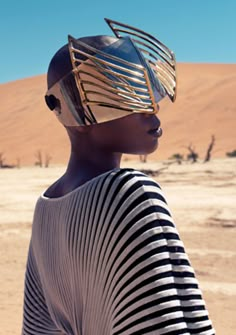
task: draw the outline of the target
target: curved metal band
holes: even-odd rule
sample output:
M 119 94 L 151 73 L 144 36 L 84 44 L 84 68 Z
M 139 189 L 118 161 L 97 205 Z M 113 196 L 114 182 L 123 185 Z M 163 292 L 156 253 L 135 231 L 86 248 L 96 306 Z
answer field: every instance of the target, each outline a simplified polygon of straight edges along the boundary
M 55 111 L 60 121 L 66 126 L 85 125 L 108 121 L 125 116 L 133 112 L 138 113 L 148 113 L 153 114 L 158 112 L 159 109 L 158 104 L 167 94 L 173 103 L 176 97 L 176 67 L 174 54 L 162 43 L 152 36 L 136 28 L 107 19 L 105 19 L 118 39 L 113 43 L 101 51 L 85 43 L 68 35 L 68 45 L 73 69 L 71 73 L 64 77 L 47 92 L 47 96 L 54 95 L 61 101 L 61 112 Z M 74 77 L 74 85 L 68 82 L 68 77 Z M 79 104 L 75 96 L 79 96 L 81 100 Z M 77 86 L 77 92 L 74 91 Z

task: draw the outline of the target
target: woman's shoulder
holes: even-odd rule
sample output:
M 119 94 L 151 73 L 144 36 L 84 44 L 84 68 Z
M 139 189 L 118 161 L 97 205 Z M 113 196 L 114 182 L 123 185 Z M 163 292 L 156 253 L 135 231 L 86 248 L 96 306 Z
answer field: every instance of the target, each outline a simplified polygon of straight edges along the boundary
M 161 188 L 158 182 L 143 172 L 138 170 L 127 168 L 121 168 L 110 173 L 106 184 L 112 184 L 111 188 L 116 195 L 121 198 L 122 196 L 124 199 L 131 198 L 135 199 L 138 197 L 142 196 L 142 198 L 157 198 L 165 202 L 166 201 Z
M 105 182 L 102 192 L 99 193 L 100 202 L 107 208 L 109 208 L 113 218 L 122 217 L 122 222 L 134 217 L 138 220 L 141 220 L 146 217 L 153 216 L 156 218 L 168 220 L 172 222 L 171 215 L 166 199 L 158 183 L 151 177 L 141 171 L 132 169 L 125 169 L 124 168 L 111 172 Z
M 50 203 L 61 202 L 72 197 L 77 197 L 83 195 L 81 194 L 98 192 L 101 198 L 104 195 L 105 198 L 108 194 L 113 197 L 121 197 L 139 193 L 150 195 L 154 193 L 158 193 L 160 197 L 162 193 L 160 185 L 153 179 L 149 176 L 141 171 L 130 168 L 117 168 L 106 172 L 93 178 L 82 185 L 76 188 L 72 191 L 63 196 L 51 197 L 45 192 L 41 194 L 40 199 L 39 197 L 40 202 L 46 202 Z M 163 199 L 165 197 L 162 195 Z
M 131 180 L 134 182 L 136 182 L 143 185 L 152 185 L 157 187 L 160 188 L 160 186 L 157 181 L 141 170 L 137 170 L 132 168 L 120 168 L 113 170 L 110 174 L 111 178 L 113 178 L 119 180 L 127 180 L 127 181 Z

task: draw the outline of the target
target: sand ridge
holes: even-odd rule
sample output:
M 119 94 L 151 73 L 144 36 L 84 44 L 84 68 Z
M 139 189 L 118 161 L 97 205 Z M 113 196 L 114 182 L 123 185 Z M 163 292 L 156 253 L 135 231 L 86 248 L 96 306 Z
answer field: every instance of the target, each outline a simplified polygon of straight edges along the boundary
M 176 102 L 173 104 L 166 99 L 160 105 L 161 109 L 159 115 L 162 123 L 163 133 L 158 151 L 149 156 L 151 160 L 166 159 L 175 153 L 188 154 L 187 146 L 192 144 L 201 157 L 204 156 L 212 135 L 216 136 L 216 144 L 213 152 L 215 157 L 225 157 L 225 153 L 236 149 L 235 145 L 236 107 L 235 102 L 236 80 L 236 64 L 191 64 L 179 63 L 178 68 L 178 93 Z M 69 153 L 69 143 L 66 133 L 53 114 L 46 106 L 44 100 L 46 89 L 46 76 L 42 75 L 0 85 L 0 135 L 1 139 L 0 150 L 4 155 L 6 163 L 13 164 L 20 160 L 21 165 L 34 165 L 36 151 L 41 150 L 43 155 L 51 154 L 53 164 L 66 163 Z
M 136 156 L 125 156 L 122 165 L 152 171 L 160 171 L 154 178 L 162 185 L 175 221 L 198 278 L 214 325 L 218 334 L 227 335 L 234 335 L 236 331 L 235 309 L 236 305 L 236 244 L 236 159 L 225 158 L 225 153 L 236 149 L 235 139 L 236 113 L 235 95 L 236 87 L 236 64 L 178 64 L 179 83 L 177 101 L 174 105 L 166 101 L 161 102 L 160 117 L 164 131 L 159 148 L 155 153 L 149 156 L 147 164 L 141 164 Z M 43 99 L 46 89 L 46 76 L 42 75 L 0 85 L 0 151 L 5 157 L 4 163 L 13 164 L 20 162 L 21 169 L 0 169 L 0 311 L 1 335 L 15 335 L 20 333 L 22 318 L 23 281 L 28 247 L 30 238 L 34 207 L 38 197 L 52 182 L 64 173 L 69 153 L 69 142 L 62 126 L 55 120 L 55 116 L 46 107 Z M 181 165 L 165 160 L 175 153 L 188 154 L 187 147 L 191 142 L 201 157 L 200 162 L 195 164 L 184 162 Z M 35 154 L 39 149 L 44 156 L 49 153 L 52 157 L 52 163 L 48 169 L 34 168 Z M 201 163 L 213 133 L 217 139 L 213 152 L 213 160 L 206 164 Z

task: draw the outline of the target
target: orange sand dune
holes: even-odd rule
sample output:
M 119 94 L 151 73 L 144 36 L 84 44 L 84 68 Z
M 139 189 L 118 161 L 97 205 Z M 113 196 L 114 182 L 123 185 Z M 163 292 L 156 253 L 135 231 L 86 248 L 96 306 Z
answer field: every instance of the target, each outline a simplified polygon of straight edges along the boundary
M 235 101 L 236 83 L 236 64 L 178 64 L 178 73 L 179 77 L 178 88 L 178 96 L 175 104 L 170 103 L 166 100 L 161 105 L 160 117 L 164 131 L 158 151 L 151 155 L 151 159 L 166 159 L 175 153 L 188 154 L 187 147 L 191 142 L 202 159 L 213 134 L 216 138 L 216 144 L 213 153 L 214 157 L 224 157 L 226 152 L 236 149 L 236 105 Z M 52 112 L 48 110 L 44 102 L 44 96 L 46 89 L 46 75 L 42 75 L 0 85 L 0 153 L 4 153 L 5 163 L 14 164 L 20 159 L 21 165 L 33 165 L 36 160 L 35 153 L 40 149 L 44 155 L 51 154 L 53 164 L 66 162 L 69 154 L 69 142 L 63 128 L 56 120 Z

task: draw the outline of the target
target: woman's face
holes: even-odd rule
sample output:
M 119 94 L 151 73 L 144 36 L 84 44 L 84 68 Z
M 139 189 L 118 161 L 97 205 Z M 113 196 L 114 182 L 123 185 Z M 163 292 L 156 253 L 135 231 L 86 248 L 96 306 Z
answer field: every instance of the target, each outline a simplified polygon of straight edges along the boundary
M 90 138 L 95 145 L 106 151 L 130 154 L 149 154 L 156 150 L 158 146 L 158 140 L 162 133 L 160 126 L 160 121 L 155 114 L 150 115 L 143 113 L 133 113 L 129 115 L 118 119 L 103 123 L 90 126 Z

